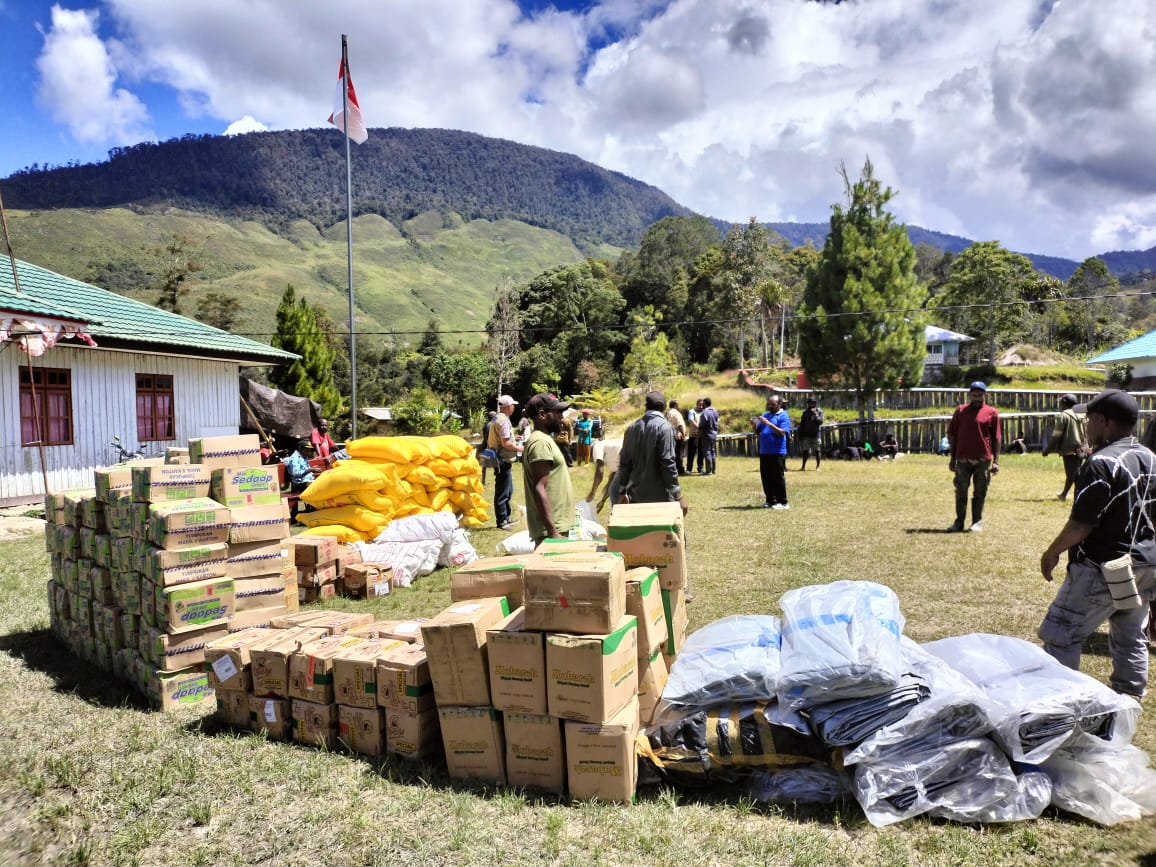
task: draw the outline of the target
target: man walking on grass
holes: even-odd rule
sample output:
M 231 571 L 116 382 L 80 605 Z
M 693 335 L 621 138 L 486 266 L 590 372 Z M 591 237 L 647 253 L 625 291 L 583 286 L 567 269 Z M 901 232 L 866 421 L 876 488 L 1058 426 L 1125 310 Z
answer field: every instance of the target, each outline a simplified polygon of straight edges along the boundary
M 1053 433 L 1041 453 L 1046 457 L 1050 451 L 1058 451 L 1062 456 L 1065 475 L 1065 482 L 1062 491 L 1057 494 L 1057 499 L 1064 501 L 1075 483 L 1077 472 L 1085 454 L 1085 419 L 1074 411 L 1078 400 L 1074 394 L 1066 393 L 1059 398 L 1061 412 L 1057 417 Z
M 969 387 L 969 403 L 957 407 L 948 426 L 949 452 L 949 469 L 954 475 L 956 520 L 947 530 L 952 533 L 963 532 L 966 517 L 968 494 L 973 484 L 971 532 L 982 532 L 982 516 L 991 476 L 999 472 L 998 460 L 1000 451 L 1001 437 L 998 411 L 985 403 L 987 387 L 982 381 L 975 381 Z
M 1070 669 L 1079 670 L 1082 643 L 1107 619 L 1109 626 L 1109 650 L 1112 660 L 1111 688 L 1140 699 L 1146 691 L 1149 652 L 1144 638 L 1152 600 L 1156 595 L 1156 541 L 1153 530 L 1155 456 L 1132 435 L 1139 415 L 1136 400 L 1123 391 L 1106 390 L 1086 405 L 1086 433 L 1093 452 L 1078 470 L 1073 504 L 1067 523 L 1041 557 L 1041 575 L 1050 582 L 1061 552 L 1068 551 L 1067 575 L 1037 632 L 1047 652 Z

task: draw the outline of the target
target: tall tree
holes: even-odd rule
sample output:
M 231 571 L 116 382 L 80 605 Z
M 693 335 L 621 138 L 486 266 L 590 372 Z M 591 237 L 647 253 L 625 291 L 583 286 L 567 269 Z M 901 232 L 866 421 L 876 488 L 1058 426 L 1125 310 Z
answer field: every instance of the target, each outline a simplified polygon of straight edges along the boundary
M 316 309 L 309 305 L 304 297 L 298 298 L 292 284 L 288 284 L 279 304 L 276 315 L 277 329 L 272 341 L 273 346 L 301 356 L 289 364 L 275 369 L 269 376 L 271 384 L 288 393 L 312 399 L 320 404 L 324 415 L 336 419 L 345 414 L 344 400 L 334 384 L 335 351 L 319 322 Z
M 238 300 L 231 296 L 216 292 L 209 292 L 198 302 L 196 314 L 197 319 L 204 323 L 226 331 L 231 331 L 241 312 L 242 306 Z
M 752 216 L 746 226 L 733 226 L 722 242 L 723 265 L 713 280 L 715 316 L 735 347 L 740 367 L 746 367 L 746 346 L 751 322 L 755 317 L 760 298 L 768 289 L 767 285 L 771 278 L 770 240 L 772 234 Z
M 625 253 L 616 264 L 620 277 L 621 290 L 629 309 L 640 309 L 650 304 L 666 321 L 679 322 L 684 318 L 688 296 L 689 276 L 696 258 L 708 249 L 721 243 L 721 234 L 715 224 L 703 216 L 683 217 L 664 217 L 650 226 L 644 235 L 637 253 Z
M 924 324 L 917 312 L 927 296 L 914 274 L 915 253 L 904 226 L 895 222 L 885 206 L 895 194 L 874 176 L 872 163 L 867 159 L 859 179 L 852 185 L 844 167 L 840 167 L 845 186 L 846 206 L 834 205 L 828 236 L 816 266 L 809 272 L 800 323 L 800 357 L 809 378 L 822 385 L 838 385 L 854 390 L 860 422 L 873 417 L 875 390 L 919 382 L 925 353 Z
M 520 312 L 518 308 L 518 290 L 512 280 L 508 278 L 499 286 L 492 314 L 487 325 L 487 348 L 497 376 L 496 390 L 499 395 L 504 391 L 507 381 L 515 369 L 520 349 Z
M 1078 266 L 1066 284 L 1066 293 L 1070 303 L 1066 304 L 1070 333 L 1066 335 L 1071 349 L 1083 349 L 1090 353 L 1101 340 L 1101 334 L 1109 330 L 1113 319 L 1114 307 L 1111 300 L 1103 297 L 1119 291 L 1119 280 L 1111 274 L 1103 260 L 1092 256 Z
M 476 417 L 491 402 L 494 386 L 494 372 L 487 353 L 476 351 L 466 351 L 451 353 L 440 353 L 430 360 L 427 372 L 431 388 L 446 401 L 447 405 L 468 422 Z
M 188 294 L 189 288 L 187 282 L 190 276 L 203 270 L 203 266 L 193 256 L 193 241 L 187 236 L 175 233 L 162 245 L 152 249 L 152 253 L 158 260 L 159 264 L 156 288 L 159 294 L 156 306 L 176 314 L 181 314 L 181 300 Z

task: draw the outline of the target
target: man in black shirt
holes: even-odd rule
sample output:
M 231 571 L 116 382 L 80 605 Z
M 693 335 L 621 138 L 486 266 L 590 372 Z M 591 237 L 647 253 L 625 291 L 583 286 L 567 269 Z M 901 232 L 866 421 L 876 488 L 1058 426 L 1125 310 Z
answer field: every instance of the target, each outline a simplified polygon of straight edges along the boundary
M 1140 698 L 1147 688 L 1148 652 L 1145 637 L 1151 599 L 1156 595 L 1156 541 L 1153 530 L 1153 474 L 1156 457 L 1132 435 L 1139 414 L 1135 399 L 1123 391 L 1107 390 L 1076 411 L 1086 411 L 1086 435 L 1094 451 L 1077 473 L 1075 500 L 1066 525 L 1041 557 L 1041 573 L 1048 582 L 1063 550 L 1068 552 L 1067 575 L 1038 632 L 1047 652 L 1069 668 L 1078 670 L 1082 643 L 1107 619 L 1113 668 L 1110 684 L 1115 691 Z M 1103 568 L 1106 563 L 1130 555 L 1136 593 L 1124 602 L 1115 601 Z

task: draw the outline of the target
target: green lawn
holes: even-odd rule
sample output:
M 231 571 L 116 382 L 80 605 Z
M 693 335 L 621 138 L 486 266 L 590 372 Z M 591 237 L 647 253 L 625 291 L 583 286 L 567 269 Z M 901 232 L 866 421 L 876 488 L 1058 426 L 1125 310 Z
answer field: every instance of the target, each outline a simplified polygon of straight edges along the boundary
M 1104 828 L 1049 810 L 1041 820 L 1005 826 L 968 826 L 919 819 L 878 830 L 867 824 L 855 803 L 821 811 L 754 805 L 738 792 L 688 793 L 667 789 L 643 789 L 634 807 L 572 803 L 511 790 L 490 790 L 452 785 L 438 766 L 365 760 L 218 730 L 199 714 L 162 715 L 145 711 L 130 693 L 56 647 L 47 629 L 47 561 L 40 538 L 0 544 L 0 735 L 7 746 L 0 757 L 0 863 L 281 864 L 812 864 L 817 865 L 1150 864 L 1156 856 L 1156 821 Z M 901 598 L 908 635 L 920 641 L 978 630 L 1031 638 L 1053 592 L 1038 575 L 1038 557 L 1064 521 L 1066 507 L 1053 499 L 1063 477 L 1059 459 L 1008 455 L 991 489 L 983 534 L 943 535 L 953 516 L 951 479 L 944 459 L 917 455 L 889 463 L 824 462 L 822 472 L 789 473 L 790 512 L 754 509 L 762 500 L 755 460 L 720 459 L 718 476 L 686 478 L 690 561 L 696 599 L 691 608 L 691 629 L 731 613 L 778 612 L 777 599 L 789 588 L 840 579 L 867 579 L 890 585 Z M 448 576 L 442 571 L 380 601 L 335 604 L 378 612 L 379 617 L 432 614 L 448 604 Z M 1104 680 L 1108 667 L 1105 637 L 1097 636 L 1085 658 L 1084 670 Z M 1156 749 L 1156 722 L 1143 718 L 1135 742 L 1149 753 Z M 471 535 L 481 555 L 491 554 L 504 534 L 486 529 Z M 590 469 L 574 470 L 577 493 L 589 490 Z M 515 506 L 523 502 L 520 480 L 516 480 Z

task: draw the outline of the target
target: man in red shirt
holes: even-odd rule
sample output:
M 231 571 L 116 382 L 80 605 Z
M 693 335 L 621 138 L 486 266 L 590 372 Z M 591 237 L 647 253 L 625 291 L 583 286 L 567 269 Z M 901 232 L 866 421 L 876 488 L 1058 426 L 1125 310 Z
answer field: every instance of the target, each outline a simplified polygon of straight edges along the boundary
M 332 453 L 337 450 L 336 444 L 329 434 L 329 423 L 327 419 L 321 418 L 317 428 L 313 429 L 310 435 L 310 441 L 314 447 L 317 456 L 327 458 Z
M 978 380 L 969 386 L 969 403 L 957 407 L 948 426 L 947 434 L 949 441 L 949 470 L 954 473 L 956 517 L 948 532 L 963 532 L 966 517 L 968 492 L 974 482 L 971 532 L 982 532 L 982 515 L 991 475 L 999 472 L 998 459 L 1000 450 L 1001 436 L 998 411 L 985 403 L 986 384 Z

